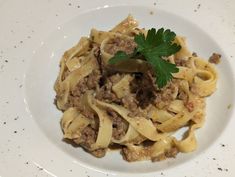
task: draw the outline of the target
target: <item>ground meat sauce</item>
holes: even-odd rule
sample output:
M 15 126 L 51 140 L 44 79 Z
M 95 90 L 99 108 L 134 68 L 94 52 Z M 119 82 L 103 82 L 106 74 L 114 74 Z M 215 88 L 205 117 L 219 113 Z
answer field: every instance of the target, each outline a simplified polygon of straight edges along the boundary
M 112 120 L 113 124 L 113 128 L 112 137 L 117 140 L 119 140 L 125 135 L 128 128 L 128 122 L 126 121 L 115 112 L 113 110 L 109 109 L 108 108 L 107 112 L 110 117 Z
M 77 96 L 79 97 L 84 94 L 87 90 L 91 90 L 96 88 L 97 87 L 98 87 L 101 76 L 101 74 L 99 70 L 94 70 L 91 74 L 84 78 L 76 85 L 75 89 L 72 90 L 71 95 L 73 96 Z
M 123 97 L 121 101 L 122 101 L 123 106 L 132 112 L 136 111 L 138 107 L 138 102 L 136 98 L 136 95 L 134 94 L 130 94 L 132 95 L 127 95 Z
M 178 99 L 184 101 L 182 102 L 186 103 L 188 99 L 188 95 L 184 92 L 185 91 L 179 90 L 179 92 L 177 96 Z
M 197 53 L 195 52 L 193 52 L 192 55 L 194 57 L 198 57 Z
M 134 79 L 133 80 L 130 84 L 131 88 L 131 92 L 135 94 L 136 94 L 136 99 L 138 102 L 138 106 L 142 107 L 140 108 L 145 108 L 151 103 L 153 103 L 156 97 L 154 93 L 155 91 L 155 87 L 152 78 L 151 78 L 152 76 L 145 74 L 136 74 Z
M 219 64 L 220 63 L 221 55 L 217 53 L 213 53 L 209 58 L 209 62 L 215 64 Z
M 91 74 L 81 80 L 75 87 L 71 92 L 69 96 L 68 97 L 68 104 L 66 105 L 68 108 L 71 107 L 76 107 L 81 108 L 82 105 L 81 104 L 80 99 L 83 94 L 88 90 L 97 89 L 95 88 L 99 87 L 99 83 L 101 76 L 101 74 L 99 70 L 94 70 Z
M 91 152 L 91 145 L 96 142 L 99 127 L 99 122 L 94 122 L 99 120 L 95 112 L 85 108 L 81 100 L 82 96 L 89 90 L 93 90 L 95 93 L 95 98 L 108 103 L 113 103 L 121 105 L 130 111 L 129 116 L 134 118 L 138 116 L 148 117 L 141 111 L 146 108 L 152 103 L 158 107 L 166 106 L 173 100 L 172 93 L 174 93 L 176 88 L 174 80 L 162 89 L 158 89 L 155 83 L 156 79 L 153 73 L 151 70 L 145 73 L 133 73 L 131 74 L 134 79 L 130 83 L 130 91 L 131 93 L 119 99 L 116 94 L 112 90 L 112 86 L 119 82 L 124 77 L 126 73 L 120 73 L 106 66 L 102 62 L 100 55 L 100 49 L 98 46 L 94 51 L 99 67 L 86 77 L 79 81 L 75 88 L 69 94 L 67 107 L 75 107 L 86 117 L 92 120 L 92 123 L 81 132 L 81 137 L 73 140 L 75 142 L 83 147 L 97 157 L 103 157 L 108 149 L 102 148 Z M 112 138 L 119 140 L 127 133 L 129 123 L 113 110 L 108 109 L 107 113 L 112 121 Z M 120 50 L 122 50 L 128 53 L 132 53 L 136 46 L 136 45 L 132 39 L 124 40 L 120 38 L 117 38 L 112 40 L 106 49 L 109 53 L 113 54 Z M 135 154 L 135 152 L 131 152 L 128 148 L 123 147 L 123 151 L 122 152 L 125 159 L 129 161 L 136 161 L 140 154 Z M 167 156 L 174 156 L 177 152 L 173 150 L 162 155 L 164 159 Z M 178 60 L 178 65 L 182 66 L 185 64 L 184 60 Z M 177 97 L 184 100 L 186 99 L 183 92 Z M 143 156 L 148 156 L 149 151 L 143 151 Z M 140 143 L 146 139 L 140 138 L 137 142 Z M 189 104 L 189 109 L 191 108 Z
M 152 158 L 152 160 L 153 162 L 165 160 L 167 158 L 175 158 L 176 156 L 179 152 L 177 148 L 175 147 L 173 147 L 164 153 Z
M 118 51 L 124 51 L 128 54 L 131 54 L 133 51 L 137 46 L 133 39 L 129 38 L 131 39 L 125 39 L 118 37 L 116 38 L 115 38 L 109 41 L 107 45 L 106 45 L 104 50 L 108 53 L 113 55 Z
M 97 136 L 97 131 L 90 126 L 89 126 L 85 128 L 81 133 L 80 143 L 78 144 L 80 144 L 85 148 L 89 150 L 91 147 L 91 145 L 95 143 Z
M 130 149 L 129 149 L 126 147 L 123 148 L 121 153 L 122 153 L 124 159 L 130 162 L 141 160 L 140 159 L 141 156 L 141 159 L 144 159 L 148 157 L 148 155 L 149 157 L 151 153 L 150 151 L 146 149 L 139 151 L 134 151 Z
M 172 101 L 175 99 L 175 95 L 174 94 L 177 90 L 178 89 L 178 85 L 177 80 L 174 80 L 174 79 L 164 87 L 161 89 L 156 91 L 155 96 L 156 94 L 156 97 L 154 101 L 154 104 L 160 109 L 161 109 L 166 106 L 168 106 L 171 102 Z
M 187 66 L 187 60 L 183 59 L 176 59 L 175 62 L 176 66 Z
M 103 100 L 110 103 L 110 102 L 114 102 L 119 99 L 117 97 L 113 92 L 112 89 L 112 85 L 113 85 L 111 81 L 107 80 L 106 80 L 105 84 L 98 90 L 97 90 L 96 94 L 96 98 L 99 100 L 103 101 Z
M 105 155 L 107 151 L 107 149 L 106 149 L 100 148 L 102 149 L 99 149 L 89 152 L 96 157 L 100 158 L 105 156 Z

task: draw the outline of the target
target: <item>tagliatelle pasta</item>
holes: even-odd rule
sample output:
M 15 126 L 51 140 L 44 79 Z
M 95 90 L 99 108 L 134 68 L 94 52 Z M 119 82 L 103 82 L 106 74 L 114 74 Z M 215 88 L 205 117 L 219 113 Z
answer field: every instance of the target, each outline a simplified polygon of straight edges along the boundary
M 60 62 L 60 71 L 54 87 L 56 92 L 56 104 L 59 109 L 63 111 L 63 116 L 61 120 L 61 126 L 65 138 L 72 141 L 85 149 L 96 157 L 103 157 L 109 149 L 116 145 L 120 149 L 125 160 L 130 161 L 148 160 L 157 161 L 166 159 L 168 157 L 175 157 L 177 153 L 181 152 L 185 153 L 194 151 L 197 147 L 197 140 L 195 134 L 195 130 L 203 126 L 205 119 L 205 97 L 209 96 L 216 90 L 216 86 L 218 75 L 213 65 L 205 60 L 192 54 L 187 47 L 184 37 L 177 36 L 173 42 L 181 46 L 180 51 L 163 59 L 175 65 L 179 68 L 179 72 L 173 74 L 173 79 L 164 87 L 160 89 L 155 85 L 156 76 L 151 71 L 151 66 L 145 61 L 141 57 L 114 65 L 109 65 L 109 60 L 119 51 L 124 51 L 130 55 L 136 48 L 136 44 L 134 40 L 135 35 L 142 33 L 146 36 L 147 30 L 138 28 L 138 22 L 130 15 L 115 27 L 109 31 L 100 31 L 96 29 L 92 29 L 90 33 L 90 37 L 82 37 L 77 45 L 65 52 Z M 175 138 L 175 133 L 183 127 L 188 127 L 183 137 L 180 139 Z

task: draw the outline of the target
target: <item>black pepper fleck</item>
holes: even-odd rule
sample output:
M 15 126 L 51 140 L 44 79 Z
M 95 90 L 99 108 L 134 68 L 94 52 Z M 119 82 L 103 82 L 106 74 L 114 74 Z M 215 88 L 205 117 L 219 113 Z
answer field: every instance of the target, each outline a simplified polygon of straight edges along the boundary
M 23 42 L 24 41 L 20 41 L 21 45 Z
M 77 7 L 78 8 L 80 8 L 79 4 Z
M 225 169 L 226 172 L 228 172 L 228 169 Z
M 6 63 L 8 63 L 8 60 L 5 60 Z
M 22 88 L 22 84 L 18 86 L 20 87 L 18 88 Z
M 197 9 L 200 9 L 201 5 L 202 4 L 198 4 L 197 7 Z
M 221 147 L 225 147 L 225 144 L 221 144 Z
M 73 4 L 70 3 L 67 5 L 71 6 Z
M 221 171 L 222 171 L 222 168 L 218 167 L 220 168 L 216 168 Z
M 24 163 L 27 165 L 30 163 L 28 162 Z
M 18 116 L 14 118 L 14 120 L 18 120 L 19 118 L 19 116 Z
M 198 4 L 196 9 L 194 9 L 194 12 L 196 12 L 200 9 L 201 5 L 202 4 Z
M 211 158 L 214 160 L 216 160 L 216 158 Z
M 6 125 L 6 122 L 3 122 L 4 125 Z
M 72 172 L 72 169 L 68 170 L 71 172 Z
M 17 131 L 14 131 L 14 133 L 17 133 Z

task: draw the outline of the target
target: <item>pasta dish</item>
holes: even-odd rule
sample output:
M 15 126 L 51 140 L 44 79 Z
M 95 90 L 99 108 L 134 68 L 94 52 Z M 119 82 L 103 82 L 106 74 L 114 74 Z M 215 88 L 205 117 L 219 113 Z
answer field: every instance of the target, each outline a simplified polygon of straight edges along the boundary
M 149 30 L 138 28 L 138 22 L 130 15 L 109 31 L 102 31 L 92 28 L 89 37 L 82 37 L 76 45 L 65 52 L 60 62 L 60 71 L 54 87 L 56 94 L 55 102 L 57 106 L 63 113 L 61 124 L 64 138 L 80 146 L 96 157 L 103 157 L 109 149 L 119 149 L 124 159 L 131 162 L 145 160 L 159 161 L 170 157 L 174 157 L 180 152 L 185 153 L 194 151 L 197 147 L 197 142 L 195 134 L 195 130 L 203 126 L 205 119 L 205 98 L 213 93 L 216 89 L 217 73 L 212 63 L 216 63 L 220 57 L 214 53 L 215 57 L 207 61 L 193 53 L 187 48 L 185 38 L 174 34 L 173 31 L 161 29 L 157 31 L 153 28 Z M 175 133 L 184 127 L 185 132 L 181 139 L 174 137 Z

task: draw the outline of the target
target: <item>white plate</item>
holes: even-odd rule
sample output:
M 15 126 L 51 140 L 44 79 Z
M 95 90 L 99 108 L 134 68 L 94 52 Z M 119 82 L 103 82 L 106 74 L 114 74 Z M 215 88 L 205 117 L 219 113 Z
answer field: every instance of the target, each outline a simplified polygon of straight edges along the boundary
M 9 32 L 8 36 L 1 36 L 2 40 L 0 43 L 3 48 L 2 53 L 1 83 L 4 83 L 0 99 L 2 106 L 0 128 L 2 142 L 0 146 L 0 176 L 31 176 L 35 175 L 42 176 L 94 176 L 113 175 L 124 176 L 151 176 L 155 175 L 178 176 L 221 176 L 234 176 L 235 172 L 232 168 L 231 162 L 235 162 L 233 147 L 235 143 L 231 135 L 234 131 L 231 125 L 235 120 L 229 121 L 233 115 L 234 95 L 234 69 L 235 63 L 232 59 L 235 41 L 234 35 L 229 27 L 232 17 L 229 13 L 224 15 L 222 9 L 220 17 L 215 16 L 215 10 L 222 5 L 218 2 L 214 3 L 211 1 L 206 4 L 181 2 L 188 9 L 182 13 L 179 9 L 179 3 L 161 2 L 129 2 L 121 1 L 113 3 L 103 1 L 88 3 L 84 1 L 79 4 L 73 1 L 59 4 L 53 1 L 41 2 L 35 5 L 36 1 L 28 4 L 29 10 L 9 17 L 9 8 L 19 6 L 18 10 L 24 7 L 12 1 L 3 3 L 1 7 L 6 18 L 2 19 L 5 26 L 1 32 Z M 146 162 L 126 163 L 117 152 L 111 152 L 101 159 L 97 159 L 86 153 L 80 148 L 75 148 L 62 141 L 62 134 L 59 124 L 61 114 L 53 104 L 54 96 L 53 85 L 58 73 L 58 66 L 60 58 L 63 52 L 75 44 L 82 35 L 89 35 L 89 30 L 93 27 L 103 30 L 108 30 L 130 13 L 139 20 L 140 26 L 149 28 L 154 27 L 158 28 L 163 27 L 171 29 L 180 35 L 186 36 L 190 48 L 204 58 L 208 58 L 212 52 L 220 52 L 223 57 L 222 63 L 217 66 L 219 74 L 218 88 L 215 94 L 207 100 L 207 116 L 205 126 L 197 131 L 199 146 L 195 152 L 188 154 L 179 154 L 177 158 L 157 163 Z M 42 15 L 41 10 L 48 10 Z M 226 108 L 231 104 L 231 109 Z M 213 8 L 209 9 L 212 4 Z

